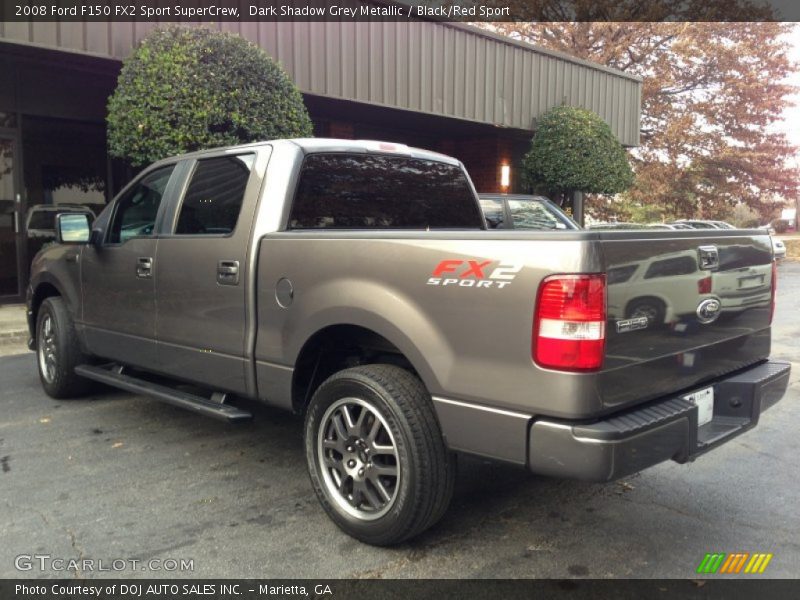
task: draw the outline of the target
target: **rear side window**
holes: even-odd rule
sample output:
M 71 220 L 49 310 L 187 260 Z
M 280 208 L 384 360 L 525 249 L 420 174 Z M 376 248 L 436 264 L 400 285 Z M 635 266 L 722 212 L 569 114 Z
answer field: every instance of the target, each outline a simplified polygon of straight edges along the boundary
M 607 281 L 608 285 L 618 284 L 626 282 L 630 279 L 637 269 L 639 265 L 636 264 L 632 265 L 628 265 L 620 267 L 612 268 L 607 271 Z
M 504 221 L 504 208 L 502 200 L 499 200 L 487 198 L 481 198 L 479 202 L 484 214 L 487 223 L 490 228 L 496 228 L 501 227 Z
M 219 157 L 199 160 L 195 168 L 181 206 L 175 233 L 184 235 L 203 234 L 228 234 L 234 231 L 240 212 L 246 187 L 255 158 L 254 154 Z
M 289 223 L 291 229 L 434 229 L 483 228 L 483 219 L 465 174 L 459 167 L 440 162 L 404 157 L 376 155 L 337 154 L 312 154 L 305 159 L 302 169 Z
M 697 263 L 694 257 L 687 256 L 673 258 L 655 261 L 649 266 L 643 278 L 648 279 L 663 277 L 677 276 L 691 274 L 697 271 Z

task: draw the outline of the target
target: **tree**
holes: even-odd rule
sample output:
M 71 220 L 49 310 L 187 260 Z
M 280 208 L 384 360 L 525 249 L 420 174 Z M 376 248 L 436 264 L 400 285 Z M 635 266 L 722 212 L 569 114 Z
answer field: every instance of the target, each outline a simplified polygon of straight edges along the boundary
M 742 228 L 751 228 L 758 227 L 761 221 L 759 213 L 754 210 L 745 204 L 740 203 L 734 207 L 730 214 L 729 218 L 733 225 Z
M 633 175 L 624 150 L 608 125 L 596 114 L 588 110 L 567 106 L 560 106 L 550 110 L 538 120 L 530 151 L 525 155 L 523 163 L 523 176 L 528 183 L 536 187 L 544 187 L 552 197 L 577 191 L 601 194 L 614 194 L 626 190 L 633 182 Z
M 300 93 L 288 75 L 265 52 L 241 37 L 204 28 L 171 27 L 155 30 L 144 39 L 123 65 L 116 88 L 108 103 L 108 142 L 111 155 L 126 159 L 137 167 L 165 157 L 194 150 L 276 138 L 308 136 L 312 134 L 312 125 Z
M 779 118 L 793 89 L 781 82 L 793 67 L 787 57 L 786 35 L 793 29 L 791 24 L 771 22 L 549 22 L 493 24 L 495 30 L 531 43 L 567 53 L 643 77 L 643 97 L 640 147 L 632 152 L 636 177 L 634 186 L 625 195 L 630 206 L 659 205 L 666 218 L 698 216 L 712 218 L 723 215 L 741 201 L 766 216 L 772 211 L 775 197 L 796 198 L 798 180 L 784 159 L 796 152 L 782 133 L 768 127 Z M 730 17 L 766 18 L 767 8 L 755 8 L 746 1 L 727 0 L 709 4 L 705 14 L 703 4 L 697 1 L 645 3 L 622 0 L 577 1 L 573 2 L 525 2 L 526 6 L 554 19 L 562 18 L 556 9 L 570 3 L 578 18 L 601 18 L 631 20 L 675 16 L 676 5 L 687 7 L 677 18 L 713 18 L 709 11 L 730 7 Z M 613 211 L 614 204 L 598 203 L 593 212 Z

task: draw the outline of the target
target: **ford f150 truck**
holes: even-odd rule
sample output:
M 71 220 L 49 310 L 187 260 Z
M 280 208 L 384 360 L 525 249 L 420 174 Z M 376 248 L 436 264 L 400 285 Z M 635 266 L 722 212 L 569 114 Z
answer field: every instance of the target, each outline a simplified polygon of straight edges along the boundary
M 276 141 L 205 151 L 164 160 L 146 169 L 115 198 L 90 227 L 85 214 L 59 215 L 57 244 L 36 256 L 27 298 L 31 338 L 44 390 L 55 399 L 86 394 L 94 380 L 233 422 L 251 416 L 242 397 L 303 414 L 305 449 L 312 486 L 327 514 L 347 533 L 370 544 L 389 544 L 408 539 L 434 524 L 447 508 L 452 492 L 458 452 L 519 465 L 539 474 L 606 482 L 670 459 L 686 463 L 756 425 L 762 412 L 781 398 L 788 384 L 789 364 L 768 360 L 776 277 L 769 235 L 753 230 L 678 231 L 488 230 L 469 176 L 457 159 L 383 142 L 304 139 Z M 628 306 L 650 296 L 653 305 L 671 304 L 654 315 Z M 723 281 L 729 305 L 715 292 Z M 625 280 L 637 272 L 635 294 Z

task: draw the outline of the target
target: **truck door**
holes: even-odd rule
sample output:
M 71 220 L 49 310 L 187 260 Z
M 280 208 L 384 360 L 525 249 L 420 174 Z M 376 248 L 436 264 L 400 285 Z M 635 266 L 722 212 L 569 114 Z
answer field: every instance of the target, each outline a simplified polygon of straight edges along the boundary
M 160 371 L 178 378 L 206 384 L 214 389 L 247 394 L 246 355 L 248 268 L 249 244 L 263 173 L 255 175 L 257 151 L 227 152 L 196 159 L 188 167 L 190 174 L 182 196 L 177 198 L 160 236 L 156 258 L 156 321 Z
M 154 277 L 157 239 L 153 235 L 163 211 L 163 203 L 175 187 L 174 164 L 146 172 L 119 197 L 111 208 L 110 218 L 102 229 L 104 238 L 100 246 L 86 245 L 81 252 L 82 306 L 82 318 L 88 350 L 100 356 L 148 369 L 157 367 Z

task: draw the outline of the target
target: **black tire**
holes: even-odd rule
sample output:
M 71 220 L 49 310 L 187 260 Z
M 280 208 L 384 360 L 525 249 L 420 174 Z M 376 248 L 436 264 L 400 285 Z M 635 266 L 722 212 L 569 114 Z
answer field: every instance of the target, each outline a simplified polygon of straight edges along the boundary
M 447 450 L 428 392 L 418 378 L 404 369 L 391 365 L 367 365 L 340 371 L 329 378 L 317 389 L 307 410 L 305 422 L 305 447 L 310 478 L 318 498 L 328 515 L 344 532 L 365 543 L 382 546 L 396 544 L 413 537 L 434 525 L 443 515 L 451 500 L 455 478 L 455 456 Z M 337 418 L 347 429 L 347 440 L 353 440 L 350 449 L 336 425 Z M 353 475 L 341 477 L 349 463 L 353 463 Z M 347 428 L 344 412 L 352 416 L 353 428 Z M 396 475 L 380 476 L 384 472 L 389 473 L 396 462 Z M 356 431 L 368 431 L 368 435 L 350 435 Z M 357 482 L 357 473 L 365 477 Z M 337 475 L 343 488 L 336 483 Z M 393 447 L 393 454 L 385 449 Z
M 44 300 L 39 309 L 36 328 L 37 354 L 37 365 L 42 386 L 48 395 L 56 399 L 74 398 L 88 394 L 91 390 L 91 381 L 76 375 L 74 371 L 75 366 L 89 362 L 89 358 L 81 351 L 74 328 L 73 321 L 62 298 L 58 297 L 51 297 Z
M 649 325 L 655 327 L 663 325 L 666 313 L 666 308 L 663 302 L 656 298 L 640 298 L 630 302 L 626 311 L 626 318 L 631 318 L 645 316 L 648 320 Z

